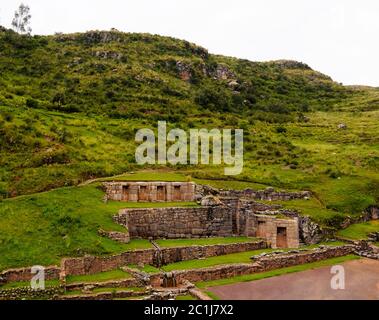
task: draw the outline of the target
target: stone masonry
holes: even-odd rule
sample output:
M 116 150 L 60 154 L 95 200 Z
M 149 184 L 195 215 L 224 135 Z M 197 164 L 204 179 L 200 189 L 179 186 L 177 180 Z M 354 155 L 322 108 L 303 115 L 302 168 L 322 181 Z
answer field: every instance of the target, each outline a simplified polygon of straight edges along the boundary
M 188 208 L 171 208 L 128 209 L 120 210 L 119 214 L 114 217 L 115 221 L 129 229 L 129 235 L 133 238 L 193 238 L 217 236 L 233 236 L 232 225 L 232 212 L 226 207 L 210 207 Z
M 138 209 L 122 209 L 114 218 L 115 221 L 128 229 L 131 238 L 151 238 L 155 239 L 164 238 L 188 238 L 237 236 L 241 236 L 260 237 L 267 240 L 273 248 L 283 248 L 288 247 L 297 248 L 299 245 L 299 234 L 298 219 L 294 218 L 280 219 L 274 216 L 258 214 L 249 207 L 242 206 L 236 199 L 236 203 L 228 202 L 229 205 L 205 206 L 194 208 L 160 208 Z
M 107 182 L 103 183 L 106 193 L 107 199 L 110 200 L 133 202 L 169 202 L 190 201 L 194 201 L 195 193 L 195 184 L 191 182 L 126 182 L 121 181 L 117 182 Z
M 262 238 L 266 239 L 272 248 L 299 248 L 299 234 L 298 219 L 279 219 L 275 217 L 271 216 L 261 215 L 253 215 L 248 218 L 246 228 L 247 232 L 247 236 L 253 236 Z

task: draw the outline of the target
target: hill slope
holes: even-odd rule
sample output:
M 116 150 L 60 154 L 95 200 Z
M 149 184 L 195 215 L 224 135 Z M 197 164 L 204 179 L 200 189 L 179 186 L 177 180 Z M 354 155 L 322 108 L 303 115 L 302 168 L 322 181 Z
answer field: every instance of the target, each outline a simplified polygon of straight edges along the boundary
M 250 130 L 255 122 L 287 123 L 297 120 L 300 112 L 341 110 L 348 107 L 355 110 L 377 110 L 379 98 L 377 90 L 346 88 L 334 82 L 328 77 L 312 70 L 305 64 L 292 61 L 281 61 L 262 63 L 211 55 L 204 49 L 185 41 L 164 37 L 145 34 L 129 34 L 115 31 L 65 35 L 26 37 L 5 29 L 0 29 L 0 104 L 1 108 L 0 127 L 1 166 L 0 177 L 0 194 L 4 197 L 27 193 L 47 190 L 58 186 L 71 185 L 92 177 L 116 174 L 131 168 L 134 161 L 134 132 L 136 128 L 156 126 L 156 120 L 168 120 L 173 126 L 187 128 L 201 126 L 214 127 L 239 126 Z M 256 154 L 256 158 L 268 159 L 263 155 Z M 260 141 L 261 147 L 266 142 Z
M 111 229 L 117 228 L 110 218 L 123 204 L 113 203 L 107 206 L 101 202 L 102 192 L 93 185 L 79 188 L 65 188 L 41 194 L 33 194 L 60 187 L 76 185 L 90 178 L 110 176 L 139 168 L 134 162 L 135 130 L 145 127 L 155 128 L 158 120 L 167 120 L 170 127 L 188 128 L 243 128 L 245 132 L 244 147 L 244 171 L 241 175 L 227 178 L 244 182 L 205 179 L 225 179 L 219 167 L 207 166 L 170 168 L 183 171 L 182 180 L 188 174 L 204 183 L 210 183 L 223 188 L 268 185 L 278 188 L 311 190 L 316 197 L 310 201 L 294 201 L 287 204 L 327 226 L 338 228 L 347 215 L 356 215 L 369 206 L 379 203 L 379 89 L 363 87 L 344 87 L 302 63 L 291 61 L 279 61 L 260 63 L 209 54 L 205 49 L 181 40 L 145 34 L 132 34 L 116 32 L 90 32 L 82 34 L 26 37 L 4 29 L 0 31 L 0 245 L 4 252 L 0 261 L 0 269 L 36 263 L 56 263 L 63 255 L 101 254 L 125 250 L 126 246 L 98 236 L 98 228 Z M 337 129 L 340 122 L 348 125 L 346 130 Z M 24 194 L 32 194 L 24 197 L 2 200 Z

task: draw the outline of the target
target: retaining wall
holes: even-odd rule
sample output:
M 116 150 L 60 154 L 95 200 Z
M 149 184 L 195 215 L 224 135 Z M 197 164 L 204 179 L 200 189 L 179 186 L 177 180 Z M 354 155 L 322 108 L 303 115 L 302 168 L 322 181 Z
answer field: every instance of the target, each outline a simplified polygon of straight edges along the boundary
M 13 282 L 30 281 L 35 274 L 31 274 L 31 267 L 25 267 L 27 268 L 22 268 L 12 269 L 6 270 L 0 273 L 0 284 L 5 283 Z M 45 268 L 45 280 L 50 280 L 59 279 L 60 268 L 57 266 L 49 266 Z
M 133 264 L 146 264 L 155 265 L 166 264 L 181 261 L 191 260 L 227 254 L 254 250 L 266 248 L 266 242 L 260 241 L 258 242 L 252 242 L 233 244 L 229 244 L 205 246 L 176 247 L 170 248 L 163 248 L 159 250 L 153 249 L 138 250 L 126 252 L 118 255 L 114 255 L 106 257 L 100 257 L 90 256 L 78 258 L 71 258 L 63 259 L 61 267 L 62 271 L 67 275 L 79 275 L 92 274 L 116 269 L 122 266 Z
M 217 236 L 222 237 L 233 235 L 232 210 L 224 206 L 218 207 L 181 208 L 161 208 L 139 209 L 126 209 L 120 210 L 119 214 L 113 218 L 116 222 L 128 228 L 131 238 L 175 238 L 204 237 Z
M 263 257 L 251 263 L 246 263 L 229 265 L 225 265 L 207 268 L 178 271 L 172 271 L 177 283 L 181 283 L 185 281 L 195 282 L 215 280 L 262 272 L 309 263 L 346 255 L 354 253 L 354 246 L 350 245 L 344 245 L 346 246 L 333 247 L 322 249 L 316 249 L 309 252 L 293 254 L 286 254 L 275 256 Z M 161 285 L 163 278 L 163 273 L 152 274 L 150 280 L 152 285 L 157 286 Z

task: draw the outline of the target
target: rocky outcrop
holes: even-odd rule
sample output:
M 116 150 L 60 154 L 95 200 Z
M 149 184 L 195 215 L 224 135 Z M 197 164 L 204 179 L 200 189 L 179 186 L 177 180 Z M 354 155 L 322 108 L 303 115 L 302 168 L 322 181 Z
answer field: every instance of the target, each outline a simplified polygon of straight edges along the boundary
M 182 61 L 176 61 L 176 66 L 177 72 L 182 81 L 190 81 L 192 78 L 193 74 L 191 65 Z
M 207 75 L 211 77 L 215 80 L 229 80 L 236 81 L 236 77 L 237 78 L 234 72 L 230 70 L 227 66 L 221 64 L 217 64 L 215 67 L 207 69 Z
M 223 205 L 222 201 L 217 197 L 212 195 L 210 195 L 203 197 L 201 200 L 201 205 L 204 206 L 218 206 Z
M 93 53 L 94 56 L 99 58 L 104 59 L 120 60 L 123 58 L 123 54 L 119 52 L 113 51 L 97 51 Z
M 84 33 L 78 34 L 56 34 L 55 37 L 56 41 L 60 42 L 75 41 L 79 41 L 85 44 L 90 45 L 104 43 L 116 42 L 120 42 L 122 38 L 122 33 L 116 30 L 109 31 L 89 31 Z
M 369 206 L 366 210 L 364 210 L 362 218 L 362 221 L 365 222 L 372 220 L 378 220 L 379 218 L 379 207 L 374 205 L 373 206 Z
M 292 60 L 287 60 L 284 59 L 280 60 L 272 61 L 271 63 L 276 65 L 282 68 L 287 69 L 299 69 L 308 70 L 312 70 L 307 64 L 300 62 Z
M 89 44 L 104 43 L 115 42 L 119 42 L 121 39 L 120 32 L 114 31 L 89 31 L 81 35 L 81 37 L 84 43 Z
M 128 232 L 109 231 L 107 231 L 100 229 L 98 232 L 100 236 L 107 237 L 115 241 L 117 241 L 121 243 L 129 243 L 130 241 L 130 237 Z

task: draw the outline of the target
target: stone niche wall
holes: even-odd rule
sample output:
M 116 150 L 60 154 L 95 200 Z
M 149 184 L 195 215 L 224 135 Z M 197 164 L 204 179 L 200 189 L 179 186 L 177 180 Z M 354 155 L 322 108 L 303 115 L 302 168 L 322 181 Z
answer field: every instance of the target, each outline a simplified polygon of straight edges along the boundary
M 128 228 L 131 238 L 189 238 L 219 236 L 233 236 L 233 222 L 232 220 L 233 212 L 230 208 L 222 206 L 217 207 L 181 208 L 161 208 L 139 209 L 122 209 L 114 218 L 116 222 Z
M 188 201 L 194 201 L 195 195 L 195 184 L 191 182 L 121 182 L 107 182 L 103 183 L 106 193 L 107 199 L 111 200 L 131 202 L 165 202 Z

